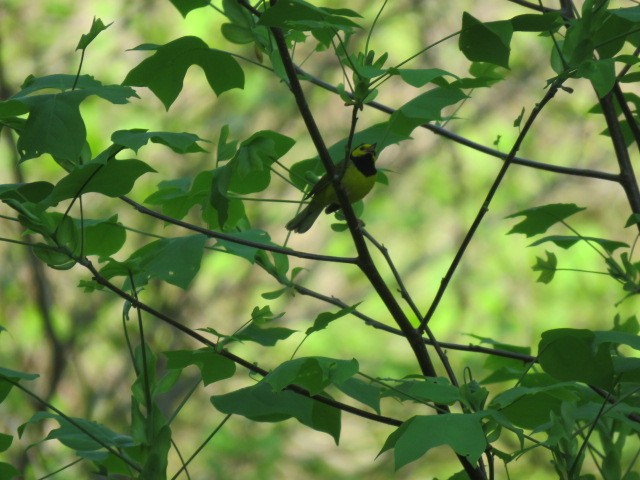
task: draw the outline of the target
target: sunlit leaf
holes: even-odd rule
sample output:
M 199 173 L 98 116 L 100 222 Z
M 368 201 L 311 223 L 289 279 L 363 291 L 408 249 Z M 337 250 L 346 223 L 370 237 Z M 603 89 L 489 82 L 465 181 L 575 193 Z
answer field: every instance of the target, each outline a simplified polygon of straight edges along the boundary
M 253 321 L 249 325 L 233 336 L 239 340 L 244 341 L 251 341 L 264 346 L 274 346 L 278 341 L 286 339 L 297 331 L 282 327 L 271 327 L 269 328 L 257 326 Z
M 178 9 L 182 16 L 186 18 L 187 14 L 196 9 L 205 7 L 209 6 L 210 2 L 209 0 L 169 0 L 174 6 L 174 7 Z
M 209 84 L 215 94 L 219 95 L 233 88 L 244 88 L 244 74 L 238 63 L 230 54 L 209 48 L 200 38 L 192 36 L 185 36 L 161 46 L 142 45 L 136 49 L 141 50 L 155 50 L 155 53 L 129 72 L 123 83 L 127 85 L 147 87 L 161 100 L 167 111 L 182 90 L 184 78 L 189 68 L 193 65 L 197 65 L 202 68 Z
M 182 369 L 192 365 L 196 366 L 200 371 L 204 385 L 208 385 L 212 383 L 232 377 L 235 373 L 236 369 L 235 363 L 231 360 L 221 355 L 211 348 L 204 348 L 196 350 L 175 350 L 163 352 L 167 359 L 167 368 L 172 369 Z
M 557 264 L 557 259 L 556 255 L 549 251 L 545 251 L 546 259 L 540 257 L 536 257 L 536 264 L 532 268 L 533 271 L 537 271 L 541 272 L 537 280 L 538 282 L 546 284 L 550 283 L 554 277 L 556 272 Z
M 518 233 L 524 234 L 528 237 L 544 233 L 552 226 L 563 221 L 576 213 L 585 209 L 574 204 L 550 204 L 523 210 L 508 216 L 505 218 L 515 218 L 521 216 L 526 218 L 514 226 L 507 234 Z
M 388 437 L 380 453 L 393 448 L 396 470 L 416 460 L 433 448 L 445 445 L 449 446 L 459 455 L 466 457 L 472 464 L 476 462 L 486 447 L 487 443 L 481 424 L 481 416 L 477 414 L 448 414 L 444 415 L 415 416 L 406 421 Z
M 144 162 L 135 159 L 125 160 L 112 160 L 106 163 L 94 161 L 78 167 L 57 183 L 47 200 L 47 205 L 55 205 L 61 201 L 72 198 L 84 193 L 95 192 L 111 197 L 116 197 L 124 195 L 130 192 L 138 178 L 144 174 L 156 171 Z
M 609 344 L 603 343 L 598 344 L 594 332 L 587 330 L 563 328 L 543 332 L 539 346 L 538 361 L 544 371 L 561 381 L 576 381 L 600 387 L 608 390 L 612 388 L 614 374 Z
M 278 391 L 285 388 L 289 385 L 296 384 L 308 390 L 310 394 L 315 395 L 320 393 L 329 385 L 333 383 L 340 383 L 358 373 L 358 363 L 355 359 L 349 360 L 341 360 L 323 357 L 309 357 L 307 358 L 299 358 L 285 362 L 278 366 L 265 377 L 264 382 L 268 383 L 274 390 Z
M 486 62 L 501 66 L 509 69 L 510 43 L 513 32 L 512 22 L 508 21 L 502 21 L 483 23 L 476 19 L 468 13 L 464 11 L 462 21 L 462 27 L 459 40 L 459 47 L 461 51 L 469 60 L 479 62 Z
M 352 313 L 356 309 L 359 303 L 348 307 L 345 307 L 334 313 L 323 312 L 318 315 L 314 321 L 313 325 L 306 330 L 305 334 L 309 335 L 315 332 L 320 331 L 326 328 L 329 324 L 338 319 L 344 316 Z
M 542 238 L 532 243 L 530 246 L 536 246 L 547 242 L 551 242 L 564 249 L 568 249 L 577 243 L 583 241 L 596 244 L 600 246 L 609 253 L 613 253 L 616 249 L 628 247 L 630 246 L 626 243 L 612 240 L 593 237 L 569 236 L 554 235 Z
M 114 132 L 111 137 L 111 140 L 114 144 L 123 146 L 131 149 L 137 153 L 139 149 L 150 141 L 154 143 L 161 144 L 167 146 L 177 153 L 183 153 L 204 152 L 205 150 L 196 143 L 200 141 L 205 141 L 196 135 L 191 133 L 181 132 L 183 133 L 167 132 L 149 132 L 143 129 L 132 129 L 130 130 L 122 130 Z
M 107 29 L 112 23 L 105 25 L 104 24 L 101 19 L 94 17 L 90 30 L 87 34 L 83 34 L 75 50 L 82 50 L 86 49 L 91 42 L 103 31 Z
M 340 410 L 328 406 L 307 397 L 288 390 L 274 391 L 270 385 L 263 381 L 254 386 L 248 387 L 223 395 L 218 395 L 211 397 L 211 401 L 215 408 L 223 413 L 240 415 L 254 421 L 265 422 L 278 422 L 293 418 L 305 425 L 316 430 L 330 434 L 337 444 L 340 434 Z

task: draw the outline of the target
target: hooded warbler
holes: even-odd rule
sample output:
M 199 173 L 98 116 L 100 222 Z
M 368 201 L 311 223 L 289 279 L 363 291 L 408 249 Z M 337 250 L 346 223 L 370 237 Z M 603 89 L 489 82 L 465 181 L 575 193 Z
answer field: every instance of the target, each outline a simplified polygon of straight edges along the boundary
M 344 171 L 341 182 L 347 194 L 349 202 L 353 203 L 361 199 L 368 194 L 375 184 L 377 171 L 375 167 L 376 153 L 376 144 L 363 143 L 352 150 L 346 169 L 344 169 L 344 160 L 335 166 L 338 172 Z M 303 233 L 309 230 L 324 208 L 326 214 L 339 210 L 340 205 L 329 175 L 325 174 L 313 187 L 306 197 L 311 199 L 310 203 L 286 224 L 286 229 L 298 233 Z

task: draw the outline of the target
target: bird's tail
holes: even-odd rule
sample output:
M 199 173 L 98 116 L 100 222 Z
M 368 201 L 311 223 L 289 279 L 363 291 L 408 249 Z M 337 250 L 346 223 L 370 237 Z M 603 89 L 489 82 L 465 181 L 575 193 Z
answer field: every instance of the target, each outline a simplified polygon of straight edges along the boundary
M 302 210 L 291 220 L 286 225 L 286 229 L 298 233 L 304 233 L 308 231 L 314 223 L 322 211 L 322 208 L 318 208 L 312 204 L 309 204 Z

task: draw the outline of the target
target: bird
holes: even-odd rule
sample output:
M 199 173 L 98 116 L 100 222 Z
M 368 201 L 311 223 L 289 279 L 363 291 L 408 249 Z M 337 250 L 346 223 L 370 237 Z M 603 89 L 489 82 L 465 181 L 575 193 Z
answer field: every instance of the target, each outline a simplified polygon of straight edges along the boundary
M 365 197 L 371 190 L 375 184 L 377 171 L 375 166 L 376 156 L 376 143 L 371 144 L 363 143 L 354 148 L 350 155 L 346 169 L 344 169 L 344 160 L 336 166 L 336 171 L 340 172 L 344 171 L 341 182 L 351 204 Z M 313 187 L 305 198 L 311 198 L 308 205 L 286 224 L 286 229 L 298 233 L 305 233 L 310 229 L 324 208 L 326 214 L 332 213 L 340 209 L 339 202 L 329 174 L 325 174 Z

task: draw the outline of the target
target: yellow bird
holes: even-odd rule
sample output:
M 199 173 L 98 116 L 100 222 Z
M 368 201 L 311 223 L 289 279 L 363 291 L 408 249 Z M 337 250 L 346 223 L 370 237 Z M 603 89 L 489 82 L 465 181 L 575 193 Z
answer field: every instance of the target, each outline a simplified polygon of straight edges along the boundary
M 375 183 L 377 171 L 375 167 L 376 155 L 376 144 L 370 144 L 364 143 L 353 149 L 341 182 L 347 194 L 349 202 L 353 203 L 365 197 L 371 190 Z M 314 186 L 308 194 L 306 198 L 312 197 L 310 203 L 286 224 L 286 229 L 298 233 L 303 233 L 309 230 L 323 210 L 328 214 L 337 211 L 340 207 L 337 196 L 329 175 L 325 174 Z M 344 167 L 344 160 L 335 166 L 339 173 Z

